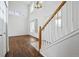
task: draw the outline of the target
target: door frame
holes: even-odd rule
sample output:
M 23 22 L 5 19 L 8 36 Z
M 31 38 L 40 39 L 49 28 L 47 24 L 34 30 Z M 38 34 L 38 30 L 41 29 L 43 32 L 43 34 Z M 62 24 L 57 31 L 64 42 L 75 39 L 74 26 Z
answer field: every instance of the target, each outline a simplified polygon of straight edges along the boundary
M 6 53 L 9 52 L 9 43 L 8 32 L 8 1 L 4 1 L 6 8 Z

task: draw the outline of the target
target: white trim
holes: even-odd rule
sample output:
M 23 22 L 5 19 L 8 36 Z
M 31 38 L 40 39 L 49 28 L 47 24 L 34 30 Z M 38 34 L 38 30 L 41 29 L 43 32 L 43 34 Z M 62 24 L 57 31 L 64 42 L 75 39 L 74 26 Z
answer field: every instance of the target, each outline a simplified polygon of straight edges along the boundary
M 75 30 L 68 34 L 63 37 L 62 37 L 58 40 L 53 43 L 47 47 L 45 48 L 40 49 L 43 51 L 44 51 L 51 47 L 52 46 L 59 44 L 63 41 L 64 41 L 71 37 L 77 35 L 75 34 L 79 34 L 79 29 Z

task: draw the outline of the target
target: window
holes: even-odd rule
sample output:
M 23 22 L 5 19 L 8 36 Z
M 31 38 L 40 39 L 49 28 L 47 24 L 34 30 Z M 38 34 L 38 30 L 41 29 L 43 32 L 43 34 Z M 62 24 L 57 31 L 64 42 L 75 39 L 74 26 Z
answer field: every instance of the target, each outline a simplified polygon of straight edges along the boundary
M 61 28 L 61 10 L 60 10 L 57 15 L 55 22 L 56 26 L 60 28 Z
M 38 30 L 38 22 L 36 18 L 34 21 L 33 19 L 30 23 L 30 32 L 37 32 Z

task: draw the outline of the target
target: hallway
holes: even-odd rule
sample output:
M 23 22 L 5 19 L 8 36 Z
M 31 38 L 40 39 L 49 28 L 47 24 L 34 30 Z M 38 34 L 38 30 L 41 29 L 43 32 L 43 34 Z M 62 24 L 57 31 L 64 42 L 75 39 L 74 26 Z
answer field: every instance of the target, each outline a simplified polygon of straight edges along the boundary
M 42 56 L 33 46 L 32 48 L 31 42 L 32 44 L 35 40 L 36 41 L 34 37 L 27 35 L 28 36 L 24 35 L 22 36 L 10 37 L 10 52 L 5 56 L 10 57 L 42 57 Z
M 74 2 L 72 1 L 0 1 L 0 57 L 79 57 L 79 16 L 78 18 L 79 12 L 79 2 L 75 1 Z

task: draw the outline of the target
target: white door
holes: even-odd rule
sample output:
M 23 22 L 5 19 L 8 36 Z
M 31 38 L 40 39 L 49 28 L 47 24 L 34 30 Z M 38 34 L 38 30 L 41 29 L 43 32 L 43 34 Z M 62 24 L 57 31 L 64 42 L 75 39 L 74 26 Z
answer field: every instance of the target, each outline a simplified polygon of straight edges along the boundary
M 0 1 L 0 56 L 5 56 L 6 52 L 6 7 L 4 1 Z

